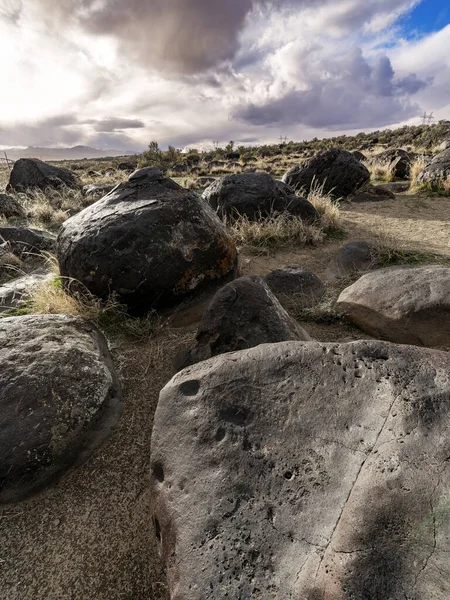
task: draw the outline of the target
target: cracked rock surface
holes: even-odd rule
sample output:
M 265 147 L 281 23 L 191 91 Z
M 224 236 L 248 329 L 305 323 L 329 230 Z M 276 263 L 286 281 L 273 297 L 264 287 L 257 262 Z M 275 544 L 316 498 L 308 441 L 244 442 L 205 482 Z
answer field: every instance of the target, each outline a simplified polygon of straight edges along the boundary
M 94 326 L 80 318 L 58 315 L 33 315 L 0 319 L 0 504 L 22 500 L 46 488 L 72 467 L 82 464 L 110 434 L 122 414 L 122 394 L 104 337 Z
M 363 341 L 346 344 L 307 342 L 282 342 L 220 356 L 181 371 L 161 392 L 152 439 L 152 491 L 155 497 L 154 521 L 167 571 L 172 600 L 235 599 L 292 600 L 447 600 L 450 596 L 450 436 L 450 357 L 446 352 L 375 341 Z
M 213 210 L 196 194 L 183 188 L 156 169 L 145 168 L 137 171 L 105 197 L 66 221 L 58 238 L 58 253 L 61 275 L 79 280 L 90 292 L 100 297 L 107 297 L 113 293 L 134 312 L 143 313 L 155 308 L 164 308 L 179 304 L 187 297 L 204 288 L 215 284 L 228 275 L 233 276 L 238 256 L 233 241 Z

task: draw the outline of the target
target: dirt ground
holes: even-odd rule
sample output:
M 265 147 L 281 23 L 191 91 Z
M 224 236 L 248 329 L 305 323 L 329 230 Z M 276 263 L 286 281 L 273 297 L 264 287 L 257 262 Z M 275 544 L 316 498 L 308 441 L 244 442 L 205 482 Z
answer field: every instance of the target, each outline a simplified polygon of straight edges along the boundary
M 163 569 L 159 561 L 156 540 L 153 532 L 148 481 L 152 422 L 160 390 L 171 377 L 171 362 L 177 350 L 189 344 L 195 334 L 194 317 L 189 327 L 167 329 L 148 343 L 113 348 L 113 354 L 123 382 L 125 398 L 125 410 L 122 420 L 110 440 L 82 467 L 68 474 L 57 486 L 32 500 L 0 509 L 0 598 L 8 600 L 159 600 L 168 598 Z M 279 265 L 296 264 L 309 267 L 322 277 L 330 259 L 339 247 L 353 240 L 376 240 L 380 234 L 394 239 L 406 248 L 437 253 L 450 258 L 449 232 L 450 222 L 450 198 L 422 198 L 404 195 L 391 201 L 342 207 L 342 220 L 349 237 L 322 246 L 304 248 L 271 256 L 256 256 L 243 253 L 241 257 L 242 274 L 265 274 Z M 306 323 L 305 328 L 317 339 L 323 341 L 358 339 L 366 336 L 356 329 L 345 325 Z

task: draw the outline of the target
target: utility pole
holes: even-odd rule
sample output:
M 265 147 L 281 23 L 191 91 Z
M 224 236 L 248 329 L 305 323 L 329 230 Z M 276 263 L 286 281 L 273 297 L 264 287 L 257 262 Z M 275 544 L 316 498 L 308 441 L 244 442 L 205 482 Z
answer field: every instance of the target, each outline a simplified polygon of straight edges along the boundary
M 279 140 L 280 140 L 280 144 L 286 144 L 287 142 L 287 138 L 288 140 L 287 136 L 284 136 L 280 135 Z
M 431 125 L 431 124 L 434 119 L 434 112 L 432 112 L 429 114 L 428 115 L 425 111 L 422 117 L 422 125 Z

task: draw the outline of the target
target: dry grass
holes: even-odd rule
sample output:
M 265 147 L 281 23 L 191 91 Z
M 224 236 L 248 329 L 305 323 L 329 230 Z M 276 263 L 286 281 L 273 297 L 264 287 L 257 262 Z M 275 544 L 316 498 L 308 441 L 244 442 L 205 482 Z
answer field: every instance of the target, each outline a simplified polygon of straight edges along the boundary
M 315 184 L 314 181 L 310 191 L 306 196 L 308 201 L 315 207 L 320 216 L 320 226 L 324 231 L 337 230 L 341 228 L 340 214 L 339 209 L 339 202 L 333 199 L 330 194 L 327 194 L 324 190 L 324 183 L 321 185 Z
M 363 162 L 369 171 L 371 175 L 371 179 L 376 181 L 393 182 L 395 179 L 393 165 L 385 163 L 380 161 L 375 160 L 371 162 Z

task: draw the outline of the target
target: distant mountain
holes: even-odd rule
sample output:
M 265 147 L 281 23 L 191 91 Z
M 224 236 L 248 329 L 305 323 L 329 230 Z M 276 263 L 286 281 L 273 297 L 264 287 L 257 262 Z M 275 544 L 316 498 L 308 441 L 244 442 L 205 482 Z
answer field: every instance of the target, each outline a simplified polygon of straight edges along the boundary
M 72 160 L 101 158 L 106 157 L 129 156 L 138 154 L 138 152 L 127 151 L 110 149 L 106 150 L 93 148 L 79 145 L 74 147 L 64 148 L 29 147 L 24 149 L 12 148 L 0 151 L 0 156 L 4 156 L 5 151 L 9 159 L 16 160 L 20 158 L 38 158 L 42 160 Z

